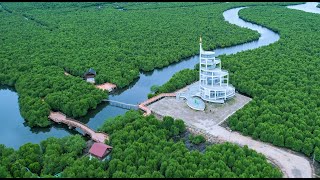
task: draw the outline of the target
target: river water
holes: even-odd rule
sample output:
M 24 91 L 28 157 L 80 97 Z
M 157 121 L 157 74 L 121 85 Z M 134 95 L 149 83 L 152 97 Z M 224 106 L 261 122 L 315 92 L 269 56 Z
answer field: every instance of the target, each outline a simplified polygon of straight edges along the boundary
M 44 128 L 38 129 L 40 128 L 32 129 L 26 125 L 24 120 L 20 114 L 18 100 L 18 96 L 16 92 L 12 89 L 8 87 L 0 87 L 0 120 L 1 124 L 0 129 L 1 134 L 0 139 L 0 144 L 4 144 L 8 147 L 12 147 L 16 149 L 22 145 L 29 142 L 37 143 L 52 136 L 57 137 L 63 137 L 67 135 L 78 133 L 68 129 L 61 125 L 54 125 L 49 128 Z
M 316 2 L 306 2 L 308 3 L 298 5 L 288 6 L 287 7 L 291 9 L 294 9 L 303 11 L 307 12 L 320 14 L 320 8 L 319 8 L 316 6 L 320 3 Z
M 54 125 L 49 128 L 38 128 L 32 129 L 24 124 L 24 120 L 21 116 L 19 111 L 18 96 L 14 90 L 7 87 L 0 87 L 0 121 L 2 125 L 0 128 L 1 135 L 0 140 L 0 144 L 4 144 L 8 147 L 18 148 L 22 145 L 28 142 L 37 143 L 50 137 L 63 137 L 71 134 L 75 134 L 82 131 L 69 130 L 65 125 Z M 146 73 L 140 73 L 140 77 L 134 82 L 126 88 L 110 94 L 109 99 L 132 104 L 137 104 L 147 99 L 147 95 L 150 91 L 150 87 L 153 85 L 161 85 L 168 81 L 176 72 L 187 68 L 192 69 L 199 60 L 199 56 L 196 55 L 173 64 L 161 69 L 155 69 L 154 71 Z M 278 34 L 266 28 L 247 22 L 246 22 L 239 18 L 238 11 L 244 8 L 244 7 L 227 10 L 223 13 L 224 19 L 230 23 L 257 31 L 260 33 L 260 38 L 256 41 L 251 42 L 226 48 L 215 49 L 216 55 L 229 54 L 234 54 L 243 51 L 257 48 L 276 42 L 280 38 Z M 90 127 L 96 129 L 103 124 L 104 121 L 109 118 L 124 114 L 127 110 L 109 105 L 103 102 L 96 109 L 91 111 L 84 117 L 79 119 Z
M 192 69 L 199 61 L 199 57 L 200 56 L 196 55 L 169 66 L 161 69 L 157 69 L 149 73 L 140 73 L 140 78 L 130 87 L 122 92 L 116 94 L 112 94 L 108 97 L 112 100 L 119 101 L 132 104 L 137 104 L 147 99 L 147 94 L 150 93 L 150 87 L 153 85 L 161 85 L 168 81 L 175 73 L 179 71 L 187 68 Z M 254 49 L 275 42 L 280 38 L 279 35 L 268 29 L 251 23 L 246 22 L 239 18 L 238 11 L 245 7 L 240 7 L 242 8 L 237 8 L 228 10 L 223 13 L 224 19 L 230 23 L 235 24 L 239 26 L 244 27 L 257 31 L 261 34 L 260 38 L 256 41 L 230 47 L 215 49 L 216 56 L 224 54 L 233 54 L 242 51 L 250 49 Z M 91 127 L 95 129 L 101 125 L 107 118 L 122 114 L 127 110 L 122 109 L 104 104 L 104 108 L 97 113 L 95 112 L 90 113 L 85 117 L 80 120 L 86 123 Z

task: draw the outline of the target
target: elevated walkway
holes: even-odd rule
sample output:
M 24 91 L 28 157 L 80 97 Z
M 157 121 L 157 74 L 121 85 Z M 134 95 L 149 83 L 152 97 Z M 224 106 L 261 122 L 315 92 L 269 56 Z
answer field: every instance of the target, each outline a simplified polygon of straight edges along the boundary
M 68 125 L 70 129 L 73 128 L 77 127 L 81 129 L 84 133 L 84 134 L 88 134 L 91 138 L 93 140 L 96 142 L 104 143 L 107 140 L 109 140 L 109 136 L 106 134 L 102 132 L 96 132 L 88 127 L 88 126 L 79 121 L 69 118 L 66 117 L 66 115 L 60 112 L 53 112 L 51 111 L 49 116 L 48 118 L 55 122 L 60 124 L 61 123 Z
M 148 105 L 161 99 L 165 97 L 176 97 L 176 94 L 174 93 L 162 93 L 149 99 L 143 102 L 138 105 L 139 109 L 143 110 L 144 111 L 146 112 L 142 115 L 147 116 L 151 114 L 151 110 L 147 107 Z
M 113 100 L 105 99 L 102 101 L 107 102 L 111 103 L 110 104 L 110 105 L 122 108 L 131 110 L 134 109 L 132 110 L 137 110 L 139 109 L 138 105 L 130 104 L 117 101 Z

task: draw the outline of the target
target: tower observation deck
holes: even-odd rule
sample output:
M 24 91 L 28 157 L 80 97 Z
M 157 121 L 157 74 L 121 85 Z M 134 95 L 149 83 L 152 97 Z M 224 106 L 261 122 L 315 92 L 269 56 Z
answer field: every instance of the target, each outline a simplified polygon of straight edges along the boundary
M 199 67 L 199 81 L 192 84 L 187 89 L 176 93 L 176 99 L 185 98 L 187 101 L 187 105 L 191 108 L 195 110 L 199 110 L 203 111 L 205 109 L 205 105 L 204 101 L 216 103 L 224 103 L 226 100 L 235 96 L 235 89 L 229 82 L 229 75 L 228 71 L 221 69 L 221 60 L 215 57 L 215 52 L 211 51 L 204 51 L 202 48 L 202 40 L 200 36 L 200 51 L 199 62 L 200 60 Z
M 202 49 L 202 40 L 200 36 L 200 54 L 199 58 L 200 60 L 199 81 L 199 85 L 200 93 L 196 94 L 206 101 L 218 103 L 222 103 L 229 98 L 235 96 L 235 89 L 229 82 L 229 75 L 228 71 L 221 69 L 221 60 L 215 57 L 215 52 L 211 51 L 206 51 Z

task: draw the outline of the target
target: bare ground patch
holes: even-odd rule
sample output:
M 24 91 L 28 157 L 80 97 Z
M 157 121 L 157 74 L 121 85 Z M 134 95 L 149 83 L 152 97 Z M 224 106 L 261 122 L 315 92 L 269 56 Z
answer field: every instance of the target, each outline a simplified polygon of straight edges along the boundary
M 240 94 L 236 93 L 235 97 L 229 100 L 224 104 L 206 103 L 205 111 L 196 111 L 187 106 L 185 100 L 177 100 L 176 98 L 166 97 L 148 106 L 151 110 L 153 112 L 162 116 L 170 116 L 176 119 L 183 119 L 187 124 L 191 124 L 195 125 L 200 128 L 202 128 L 219 124 L 228 118 L 228 117 L 241 108 L 251 100 L 251 98 L 245 96 Z

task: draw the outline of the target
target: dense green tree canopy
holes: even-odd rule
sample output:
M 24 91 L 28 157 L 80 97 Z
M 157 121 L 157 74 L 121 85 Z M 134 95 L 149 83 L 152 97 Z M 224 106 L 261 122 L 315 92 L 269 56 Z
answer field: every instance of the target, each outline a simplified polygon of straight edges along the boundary
M 308 156 L 315 154 L 319 162 L 320 150 L 320 133 L 319 129 L 320 125 L 320 115 L 319 111 L 320 103 L 318 96 L 320 95 L 319 73 L 320 51 L 319 37 L 317 34 L 320 30 L 318 25 L 320 22 L 319 15 L 290 9 L 282 7 L 268 6 L 268 8 L 264 7 L 254 7 L 246 9 L 240 11 L 240 17 L 252 22 L 260 24 L 273 30 L 280 34 L 280 40 L 273 44 L 253 50 L 243 52 L 233 55 L 225 55 L 221 56 L 223 68 L 230 72 L 230 83 L 234 85 L 239 92 L 253 97 L 253 101 L 230 117 L 228 121 L 229 126 L 234 130 L 240 131 L 245 135 L 249 135 L 256 139 L 272 143 L 277 146 L 290 148 L 296 151 L 300 151 Z M 180 71 L 173 76 L 169 81 L 159 88 L 160 89 L 175 81 L 175 78 L 184 73 Z M 192 83 L 186 79 L 179 77 L 186 83 Z
M 158 5 L 154 3 L 49 3 L 1 3 L 0 10 L 0 84 L 15 86 L 18 93 L 22 116 L 27 119 L 30 126 L 49 126 L 47 116 L 51 110 L 59 110 L 70 116 L 77 117 L 85 115 L 89 109 L 94 109 L 101 100 L 108 97 L 106 93 L 83 81 L 81 77 L 88 68 L 93 67 L 98 73 L 96 83 L 111 82 L 123 88 L 139 76 L 139 70 L 149 71 L 155 68 L 166 66 L 198 52 L 198 47 L 189 44 L 197 44 L 200 33 L 208 42 L 204 48 L 209 49 L 229 46 L 257 39 L 258 33 L 223 22 L 222 11 L 243 5 L 257 5 L 253 3 L 166 3 Z M 280 33 L 280 41 L 269 46 L 230 56 L 222 56 L 224 68 L 229 70 L 231 83 L 241 92 L 255 98 L 250 104 L 230 118 L 229 123 L 232 129 L 247 133 L 253 137 L 311 155 L 314 152 L 316 160 L 320 160 L 319 101 L 319 41 L 319 15 L 306 13 L 275 6 L 257 7 L 241 10 L 239 14 L 247 20 L 261 24 Z M 175 143 L 171 138 L 185 131 L 184 122 L 167 117 L 161 122 L 152 117 L 143 117 L 137 112 L 130 111 L 125 116 L 112 119 L 106 122 L 101 129 L 110 135 L 113 148 L 111 162 L 101 162 L 82 157 L 82 151 L 85 147 L 85 142 L 79 135 L 60 139 L 50 138 L 38 145 L 29 143 L 21 147 L 17 152 L 0 144 L 0 177 L 52 177 L 62 171 L 62 177 L 281 177 L 280 171 L 268 164 L 264 156 L 246 147 L 242 148 L 228 143 L 207 147 L 205 153 L 188 150 L 182 141 Z M 156 93 L 176 90 L 196 80 L 196 70 L 184 70 L 178 73 L 183 75 L 181 82 L 177 82 L 177 75 L 168 83 L 160 87 Z M 284 5 L 289 3 L 262 3 L 258 5 Z M 64 70 L 75 76 L 64 76 Z M 170 84 L 179 84 L 171 88 Z
M 7 148 L 3 145 L 0 145 L 0 177 L 12 177 L 16 178 L 27 177 L 52 177 L 57 174 L 65 170 L 67 176 L 70 168 L 77 168 L 79 162 L 83 162 L 81 166 L 86 165 L 85 169 L 95 167 L 97 171 L 97 177 L 107 177 L 106 172 L 103 171 L 104 175 L 98 172 L 100 169 L 104 169 L 106 164 L 99 162 L 97 165 L 97 160 L 88 161 L 89 157 L 81 157 L 83 154 L 83 150 L 86 146 L 84 139 L 79 135 L 75 135 L 59 139 L 57 138 L 49 138 L 39 144 L 28 143 L 22 146 L 16 151 L 11 148 Z M 80 174 L 84 177 L 90 177 L 91 171 L 88 171 L 88 175 Z M 79 176 L 73 175 L 68 176 L 71 177 L 77 177 Z
M 267 164 L 264 156 L 246 147 L 242 148 L 228 143 L 218 145 L 214 145 L 207 147 L 205 153 L 201 153 L 198 151 L 189 151 L 182 141 L 174 142 L 171 138 L 185 131 L 183 120 L 174 120 L 170 117 L 164 117 L 162 121 L 157 120 L 154 116 L 144 117 L 136 111 L 129 111 L 123 116 L 119 116 L 109 120 L 99 129 L 109 133 L 111 139 L 110 143 L 114 148 L 112 151 L 112 157 L 108 169 L 109 177 L 203 177 L 281 177 L 281 173 L 269 164 Z M 247 166 L 242 163 L 246 162 Z
M 111 141 L 109 142 L 113 147 L 111 154 L 111 160 L 101 161 L 95 158 L 90 159 L 82 152 L 86 146 L 84 139 L 79 135 L 70 136 L 59 139 L 57 138 L 49 138 L 39 144 L 34 144 L 28 143 L 22 146 L 17 151 L 0 144 L 0 177 L 52 177 L 56 176 L 65 177 L 87 178 L 128 177 L 174 177 L 178 178 L 185 177 L 281 177 L 282 173 L 276 168 L 267 162 L 265 156 L 250 149 L 246 146 L 242 147 L 228 143 L 207 146 L 204 153 L 197 150 L 189 151 L 183 141 L 174 142 L 172 138 L 185 132 L 186 130 L 183 120 L 175 120 L 171 117 L 164 117 L 161 122 L 153 116 L 145 117 L 137 111 L 129 111 L 124 116 L 120 116 L 107 120 L 100 130 L 104 131 L 109 133 Z M 205 141 L 199 136 L 194 136 L 196 143 Z
M 206 49 L 229 46 L 253 40 L 258 38 L 258 33 L 229 24 L 223 20 L 222 12 L 230 8 L 242 5 L 235 3 L 163 3 L 69 3 L 38 3 L 0 3 L 0 35 L 0 84 L 15 86 L 20 97 L 21 114 L 28 122 L 29 126 L 39 126 L 44 127 L 50 124 L 47 118 L 50 110 L 58 110 L 72 117 L 84 116 L 88 110 L 93 109 L 107 96 L 104 92 L 97 90 L 91 85 L 81 79 L 85 71 L 92 67 L 97 72 L 96 83 L 110 82 L 114 83 L 120 88 L 124 87 L 138 77 L 140 70 L 148 71 L 165 66 L 189 56 L 194 55 L 198 52 L 197 46 L 189 45 L 197 43 L 200 33 L 208 41 Z M 130 9 L 134 10 L 120 11 L 120 6 Z M 64 76 L 63 70 L 75 76 Z M 160 9 L 151 8 L 149 7 L 160 7 Z
M 185 69 L 176 73 L 171 77 L 169 81 L 162 85 L 155 88 L 155 86 L 152 86 L 150 90 L 151 90 L 152 94 L 150 94 L 149 93 L 148 98 L 152 98 L 150 97 L 163 93 L 172 92 L 176 90 L 180 89 L 194 82 L 199 79 L 199 73 L 198 69 Z
M 308 13 L 301 11 L 277 7 L 260 8 L 262 7 L 254 7 L 247 9 L 241 10 L 239 14 L 242 18 L 262 25 L 277 31 L 280 35 L 280 40 L 274 44 L 254 50 L 223 57 L 223 65 L 229 70 L 231 83 L 240 91 L 253 97 L 255 99 L 229 119 L 229 124 L 232 129 L 243 132 L 247 131 L 249 135 L 274 144 L 278 146 L 290 148 L 310 156 L 313 152 L 318 153 L 315 148 L 320 146 L 320 135 L 319 131 L 320 123 L 320 103 L 319 99 L 320 91 L 319 77 L 320 47 L 320 37 L 317 35 L 320 30 L 320 19 L 318 14 Z
M 200 135 L 195 135 L 197 136 L 191 135 L 190 134 L 189 139 L 192 143 L 197 145 L 206 141 L 204 136 Z

